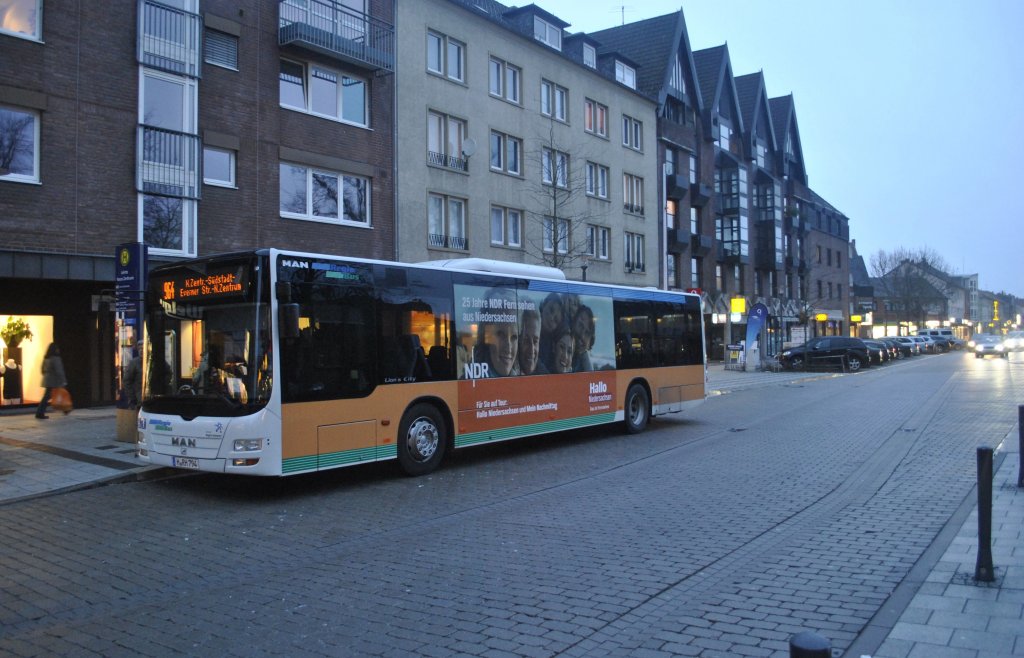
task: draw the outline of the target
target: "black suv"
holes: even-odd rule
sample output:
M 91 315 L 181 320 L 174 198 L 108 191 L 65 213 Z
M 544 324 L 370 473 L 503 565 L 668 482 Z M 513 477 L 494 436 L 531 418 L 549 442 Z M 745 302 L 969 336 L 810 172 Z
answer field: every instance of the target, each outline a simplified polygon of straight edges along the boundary
M 809 367 L 837 367 L 855 372 L 869 365 L 868 348 L 861 339 L 838 336 L 828 336 L 811 339 L 802 345 L 783 350 L 779 360 L 782 366 L 789 369 L 803 369 Z

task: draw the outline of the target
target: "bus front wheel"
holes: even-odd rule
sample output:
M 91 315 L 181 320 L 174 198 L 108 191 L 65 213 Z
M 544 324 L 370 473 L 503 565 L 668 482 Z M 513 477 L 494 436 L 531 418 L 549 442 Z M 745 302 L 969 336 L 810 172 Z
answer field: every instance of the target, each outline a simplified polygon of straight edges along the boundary
M 412 476 L 424 475 L 435 470 L 444 457 L 446 442 L 445 424 L 439 412 L 434 406 L 427 404 L 417 404 L 406 411 L 401 422 L 397 439 L 397 456 L 400 466 L 405 473 Z
M 649 419 L 650 409 L 649 397 L 645 388 L 640 383 L 634 383 L 628 389 L 625 401 L 625 425 L 627 433 L 634 434 L 641 432 L 645 429 Z

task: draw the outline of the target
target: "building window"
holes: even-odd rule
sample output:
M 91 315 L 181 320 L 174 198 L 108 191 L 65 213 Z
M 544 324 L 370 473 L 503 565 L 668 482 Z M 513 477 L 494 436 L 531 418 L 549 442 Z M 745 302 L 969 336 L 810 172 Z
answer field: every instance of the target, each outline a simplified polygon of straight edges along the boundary
M 493 96 L 502 98 L 516 104 L 520 104 L 520 88 L 522 76 L 521 69 L 497 58 L 491 57 L 489 63 L 489 93 Z
M 689 180 L 691 185 L 697 183 L 697 159 L 695 155 L 689 155 Z
M 842 255 L 841 251 L 837 250 L 835 255 L 836 257 L 836 264 L 837 268 L 841 268 L 842 266 Z
M 366 227 L 370 225 L 370 183 L 368 179 L 358 176 L 282 162 L 280 166 L 280 214 L 284 217 L 337 224 Z
M 745 292 L 743 269 L 742 265 L 734 265 L 733 277 L 736 285 L 735 289 L 737 293 L 742 294 Z
M 236 187 L 235 173 L 236 167 L 236 156 L 233 150 L 224 149 L 206 146 L 203 151 L 203 179 L 205 184 L 232 188 Z
M 429 246 L 434 247 L 462 250 L 468 250 L 468 242 L 466 238 L 466 199 L 437 194 L 428 194 L 428 236 Z
M 691 258 L 691 287 L 696 288 L 701 288 L 700 265 L 700 260 L 696 258 Z
M 725 285 L 725 281 L 723 273 L 723 269 L 721 264 L 715 264 L 715 283 L 716 289 L 720 292 L 726 292 Z
M 634 68 L 620 61 L 616 61 L 615 68 L 616 81 L 632 89 L 636 89 L 636 72 Z
M 568 92 L 566 89 L 546 80 L 542 80 L 540 90 L 540 101 L 541 105 L 540 110 L 542 115 L 550 117 L 562 122 L 566 122 L 567 112 L 567 98 Z
M 521 175 L 522 140 L 493 130 L 490 135 L 490 166 L 491 170 L 517 175 Z
M 427 71 L 444 76 L 454 81 L 464 82 L 465 45 L 461 42 L 438 32 L 428 31 L 427 36 Z
M 195 255 L 195 229 L 196 201 L 188 199 L 147 194 L 139 194 L 138 199 L 142 228 L 143 241 L 149 245 L 152 253 L 173 253 L 179 255 Z
M 827 285 L 828 299 L 833 299 L 833 283 L 828 281 Z
M 721 119 L 719 122 L 719 134 L 717 144 L 721 150 L 729 151 L 730 147 L 732 132 L 732 127 Z
M 41 36 L 41 21 L 42 0 L 8 0 L 0 4 L 0 33 L 4 33 L 39 40 Z
M 40 123 L 38 113 L 9 106 L 0 105 L 0 180 L 39 183 L 39 155 Z
M 607 125 L 608 107 L 590 99 L 585 99 L 585 106 L 584 127 L 585 131 L 603 137 L 607 137 L 608 132 Z
M 626 212 L 639 215 L 644 215 L 644 210 L 643 201 L 644 197 L 643 192 L 643 178 L 631 174 L 623 173 L 623 207 Z
M 666 269 L 666 279 L 668 288 L 673 289 L 679 287 L 678 274 L 678 257 L 676 254 L 668 253 L 665 255 Z
M 625 232 L 624 237 L 624 253 L 625 269 L 630 272 L 645 272 L 645 240 L 643 235 L 630 232 Z
M 587 162 L 586 169 L 586 195 L 603 199 L 607 199 L 608 195 L 608 181 L 609 171 L 608 167 L 591 162 Z
M 569 162 L 569 154 L 560 151 L 544 148 L 542 151 L 542 181 L 547 184 L 552 184 L 557 187 L 568 188 Z
M 233 70 L 238 70 L 238 37 L 208 28 L 205 31 L 205 37 L 203 50 L 204 62 Z
M 675 57 L 670 77 L 669 86 L 682 94 L 686 94 L 686 87 L 681 63 L 678 57 Z
M 428 111 L 427 164 L 463 171 L 468 171 L 468 164 L 463 155 L 463 144 L 466 132 L 466 121 L 441 113 Z
M 627 115 L 623 115 L 622 120 L 622 145 L 637 150 L 642 150 L 643 146 L 643 127 L 641 122 Z
M 597 59 L 595 47 L 589 44 L 583 44 L 583 64 L 591 68 L 596 68 L 597 64 L 596 59 Z
M 691 206 L 690 211 L 690 231 L 692 235 L 700 235 L 700 223 L 699 216 L 697 208 Z
M 367 126 L 367 84 L 365 80 L 332 70 L 316 64 L 308 65 L 281 59 L 280 80 L 280 102 L 281 106 L 322 117 L 362 126 Z
M 520 247 L 522 243 L 521 233 L 522 227 L 522 214 L 520 210 L 496 206 L 491 206 L 491 244 L 513 247 Z
M 561 29 L 536 16 L 534 18 L 534 38 L 557 50 L 561 51 Z
M 557 222 L 552 217 L 546 216 L 543 221 L 543 251 L 551 253 L 567 254 L 569 249 L 569 223 L 568 219 L 558 219 Z
M 667 229 L 674 229 L 676 226 L 676 220 L 678 209 L 678 202 L 673 199 L 666 199 L 665 216 L 665 221 Z
M 826 256 L 827 264 L 828 266 L 832 266 L 832 250 L 830 249 L 826 249 Z
M 816 251 L 816 262 L 819 264 L 823 263 L 822 262 L 822 248 L 820 245 L 816 245 L 815 249 Z
M 593 225 L 587 225 L 587 236 L 586 252 L 589 257 L 607 261 L 610 257 L 609 245 L 610 241 L 610 228 Z

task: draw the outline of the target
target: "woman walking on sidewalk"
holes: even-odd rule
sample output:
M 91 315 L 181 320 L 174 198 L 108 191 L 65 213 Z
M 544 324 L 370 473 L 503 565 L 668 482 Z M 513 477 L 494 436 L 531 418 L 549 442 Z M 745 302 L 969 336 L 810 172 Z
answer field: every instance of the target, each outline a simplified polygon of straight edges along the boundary
M 45 413 L 54 388 L 67 386 L 65 373 L 59 349 L 55 343 L 51 343 L 48 348 L 42 366 L 43 385 L 45 390 L 36 412 L 35 417 L 39 419 L 49 418 Z

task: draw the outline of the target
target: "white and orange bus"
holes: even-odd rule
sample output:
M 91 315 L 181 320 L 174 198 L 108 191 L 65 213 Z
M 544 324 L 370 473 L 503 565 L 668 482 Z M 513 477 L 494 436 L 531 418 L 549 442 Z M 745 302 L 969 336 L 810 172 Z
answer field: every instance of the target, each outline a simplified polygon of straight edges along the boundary
M 619 421 L 630 434 L 643 430 L 651 416 L 684 410 L 705 400 L 706 365 L 700 297 L 696 295 L 565 280 L 559 270 L 470 258 L 417 265 L 267 249 L 178 262 L 155 268 L 149 276 L 144 337 L 144 394 L 138 421 L 138 456 L 149 463 L 202 471 L 277 476 L 311 472 L 394 458 L 404 471 L 414 476 L 431 472 L 455 448 Z

